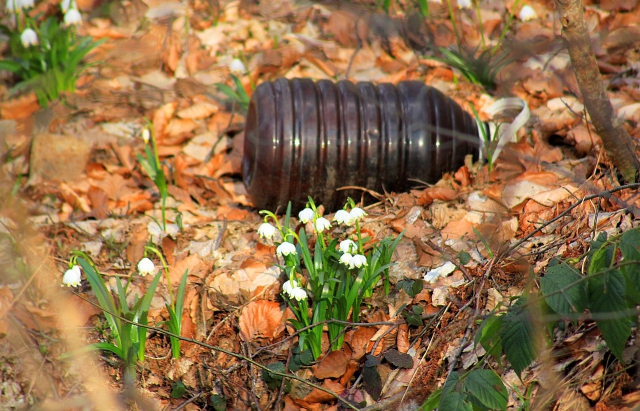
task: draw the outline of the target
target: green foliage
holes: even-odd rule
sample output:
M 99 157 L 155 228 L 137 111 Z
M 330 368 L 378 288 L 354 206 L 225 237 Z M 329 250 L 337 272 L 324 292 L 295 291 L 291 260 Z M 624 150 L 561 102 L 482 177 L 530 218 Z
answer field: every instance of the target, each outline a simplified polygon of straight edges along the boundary
M 514 61 L 510 52 L 506 51 L 496 53 L 490 49 L 479 51 L 478 48 L 472 50 L 459 45 L 456 49 L 449 49 L 442 47 L 440 49 L 441 56 L 434 58 L 460 71 L 465 78 L 471 82 L 490 90 L 495 88 L 495 80 L 498 73 L 507 65 Z
M 403 310 L 402 315 L 408 324 L 414 326 L 419 327 L 423 325 L 422 315 L 423 311 L 422 307 L 417 305 L 413 305 L 410 310 Z
M 533 311 L 533 305 L 528 305 L 529 298 L 521 295 L 502 318 L 502 325 L 499 333 L 502 346 L 508 359 L 517 375 L 520 376 L 522 371 L 534 361 L 539 353 L 540 349 L 540 327 L 536 327 L 535 318 Z
M 274 390 L 279 389 L 282 383 L 283 378 L 282 375 L 275 374 L 269 371 L 272 371 L 283 374 L 286 372 L 286 368 L 283 362 L 278 361 L 271 364 L 267 365 L 268 370 L 266 369 L 262 369 L 262 377 L 264 381 L 267 385 L 269 389 Z M 285 392 L 289 392 L 291 388 L 290 380 L 288 378 L 285 382 Z
M 266 220 L 273 221 L 283 240 L 278 246 L 277 251 L 286 245 L 291 252 L 281 253 L 284 264 L 281 268 L 289 279 L 285 285 L 295 288 L 297 297 L 287 289 L 283 288 L 283 297 L 296 317 L 290 321 L 296 330 L 300 330 L 299 345 L 301 350 L 310 349 L 316 360 L 322 353 L 322 341 L 324 322 L 328 320 L 337 320 L 341 322 L 330 322 L 326 325 L 332 350 L 340 349 L 344 341 L 345 321 L 359 322 L 360 307 L 364 299 L 370 297 L 377 282 L 382 281 L 386 292 L 389 292 L 389 269 L 393 252 L 402 236 L 395 238 L 385 238 L 366 250 L 363 246 L 369 239 L 362 236 L 358 218 L 343 222 L 347 227 L 352 227 L 352 231 L 333 238 L 330 222 L 320 215 L 311 197 L 305 211 L 309 216 L 308 220 L 315 229 L 308 235 L 304 227 L 297 231 L 291 227 L 291 203 L 288 208 L 282 225 L 276 215 L 269 211 L 260 211 L 266 217 L 263 226 L 271 227 L 268 231 L 276 232 L 276 227 L 271 226 Z M 347 208 L 360 210 L 350 198 L 342 213 L 348 215 Z M 353 247 L 346 251 L 338 244 L 347 240 L 351 241 Z M 329 226 L 318 230 L 318 221 Z M 361 260 L 357 264 L 348 262 L 357 257 Z
M 143 129 L 142 133 L 145 144 L 145 157 L 137 153 L 137 157 L 139 162 L 149 177 L 153 180 L 157 187 L 161 198 L 162 228 L 166 232 L 166 201 L 168 197 L 168 186 L 166 177 L 159 157 L 155 133 L 154 129 L 151 123 L 147 120 L 147 126 Z
M 564 317 L 572 317 L 583 312 L 587 304 L 587 291 L 581 274 L 574 268 L 566 263 L 555 261 L 556 265 L 550 266 L 546 274 L 541 280 L 541 286 L 542 294 L 546 296 L 545 301 L 554 311 Z
M 10 28 L 6 26 L 0 26 L 0 32 L 9 38 L 9 57 L 0 61 L 0 70 L 11 71 L 19 81 L 11 92 L 17 92 L 29 90 L 34 91 L 41 106 L 46 107 L 48 101 L 56 100 L 62 91 L 74 91 L 77 78 L 89 65 L 83 62 L 85 56 L 104 41 L 95 42 L 89 37 L 76 37 L 75 27 L 61 24 L 56 17 L 50 17 L 40 23 L 25 13 L 19 16 L 25 20 L 18 20 L 18 28 Z M 38 44 L 27 46 L 22 44 L 21 35 L 25 28 L 30 27 L 34 29 L 38 37 Z
M 123 360 L 125 369 L 125 381 L 130 382 L 135 381 L 135 366 L 137 361 L 143 361 L 146 347 L 147 328 L 137 326 L 137 325 L 122 321 L 116 316 L 123 317 L 132 322 L 146 325 L 148 321 L 148 312 L 152 299 L 161 276 L 161 271 L 154 277 L 145 294 L 140 299 L 136 294 L 132 307 L 127 303 L 126 296 L 129 280 L 124 287 L 120 279 L 116 276 L 116 283 L 118 290 L 118 298 L 114 299 L 107 287 L 101 275 L 87 256 L 78 252 L 74 258 L 84 271 L 92 289 L 104 314 L 110 329 L 112 342 L 101 342 L 93 344 L 89 348 L 101 349 L 111 352 Z
M 241 81 L 237 76 L 232 74 L 231 76 L 234 82 L 235 89 L 223 83 L 216 83 L 215 85 L 219 91 L 226 95 L 234 104 L 237 103 L 240 107 L 243 113 L 246 113 L 248 110 L 250 99 L 244 88 L 244 87 Z
M 453 411 L 480 410 L 506 410 L 508 395 L 507 390 L 500 378 L 494 371 L 487 369 L 476 369 L 461 377 L 455 370 L 450 374 L 442 389 L 434 392 L 423 404 L 419 409 L 423 411 L 431 411 L 437 408 L 441 410 Z

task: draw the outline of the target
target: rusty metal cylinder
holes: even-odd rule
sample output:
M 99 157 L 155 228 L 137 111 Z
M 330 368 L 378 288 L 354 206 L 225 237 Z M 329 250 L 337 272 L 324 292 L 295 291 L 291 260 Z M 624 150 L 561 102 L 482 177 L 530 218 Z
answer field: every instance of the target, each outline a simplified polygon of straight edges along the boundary
M 292 200 L 294 210 L 304 207 L 308 196 L 332 211 L 343 206 L 348 195 L 359 199 L 361 190 L 335 190 L 341 187 L 362 187 L 379 192 L 403 191 L 417 184 L 413 179 L 435 184 L 445 173 L 463 166 L 465 155 L 472 154 L 478 159 L 480 143 L 477 121 L 455 102 L 436 89 L 417 81 L 404 81 L 395 85 L 322 80 L 280 78 L 260 85 L 255 89 L 250 102 L 246 122 L 243 161 L 243 179 L 249 195 L 256 207 L 271 210 L 284 207 Z

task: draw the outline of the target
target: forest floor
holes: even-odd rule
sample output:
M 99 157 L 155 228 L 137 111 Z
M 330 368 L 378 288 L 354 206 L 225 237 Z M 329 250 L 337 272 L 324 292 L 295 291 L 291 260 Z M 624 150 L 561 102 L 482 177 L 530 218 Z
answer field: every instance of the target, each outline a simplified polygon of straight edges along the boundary
M 474 339 L 483 318 L 493 310 L 505 310 L 513 298 L 537 290 L 552 258 L 580 260 L 600 231 L 613 236 L 640 225 L 640 196 L 635 188 L 610 191 L 622 185 L 584 111 L 571 62 L 563 45 L 553 0 L 528 0 L 537 16 L 524 22 L 520 15 L 524 2 L 484 0 L 469 8 L 431 1 L 426 19 L 411 2 L 365 2 L 249 1 L 77 0 L 85 20 L 78 33 L 105 41 L 90 56 L 95 63 L 78 78 L 77 89 L 42 109 L 33 94 L 10 96 L 8 86 L 0 86 L 0 151 L 2 158 L 0 293 L 0 409 L 193 410 L 343 410 L 346 401 L 373 409 L 417 409 L 455 369 L 461 374 L 480 367 L 494 370 L 508 389 L 507 409 L 620 410 L 639 404 L 637 366 L 626 366 L 610 353 L 592 319 L 584 318 L 550 329 L 540 357 L 518 375 L 504 357 L 491 358 Z M 481 109 L 500 97 L 515 96 L 527 101 L 532 116 L 492 167 L 470 161 L 433 184 L 417 184 L 408 192 L 376 190 L 375 202 L 368 196 L 361 228 L 376 240 L 404 233 L 392 259 L 390 294 L 379 285 L 363 304 L 360 323 L 349 325 L 344 348 L 297 372 L 291 387 L 265 378 L 260 366 L 289 361 L 296 343 L 283 296 L 274 243 L 261 239 L 256 231 L 263 219 L 247 194 L 241 178 L 245 116 L 240 103 L 221 93 L 218 82 L 234 88 L 233 73 L 250 96 L 255 85 L 281 77 L 383 82 L 419 80 L 445 93 L 470 113 L 474 106 L 485 121 L 490 116 Z M 154 329 L 147 335 L 145 360 L 137 363 L 135 384 L 125 384 L 120 359 L 107 351 L 84 352 L 81 347 L 113 338 L 87 279 L 77 288 L 60 287 L 75 250 L 89 255 L 115 296 L 117 279 L 130 280 L 126 298 L 130 302 L 148 288 L 153 276 L 136 276 L 136 266 L 151 244 L 160 250 L 168 266 L 150 303 L 149 324 L 163 329 L 169 317 L 165 305 L 188 269 L 181 335 L 207 345 L 182 341 L 180 358 L 172 358 L 169 338 Z M 586 4 L 586 17 L 599 67 L 614 108 L 633 139 L 640 138 L 639 36 L 640 4 L 637 0 L 606 0 Z M 503 50 L 514 59 L 499 71 L 493 89 L 474 84 L 441 60 L 442 48 L 455 48 L 458 36 L 468 50 Z M 152 123 L 168 186 L 166 231 L 160 228 L 162 198 L 137 156 L 146 153 L 142 129 Z M 631 365 L 640 347 L 635 331 L 624 350 Z M 391 353 L 409 354 L 412 363 L 400 365 Z M 373 368 L 364 358 L 366 353 L 382 362 Z M 307 380 L 342 397 L 306 385 Z M 376 369 L 373 384 L 364 369 Z M 337 210 L 323 210 L 330 221 Z M 162 264 L 155 254 L 149 255 L 158 267 Z

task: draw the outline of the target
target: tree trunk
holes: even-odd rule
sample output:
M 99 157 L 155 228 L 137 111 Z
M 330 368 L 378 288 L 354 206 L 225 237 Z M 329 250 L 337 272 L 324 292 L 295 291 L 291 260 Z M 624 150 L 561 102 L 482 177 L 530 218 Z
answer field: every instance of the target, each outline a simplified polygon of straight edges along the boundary
M 640 169 L 640 162 L 635 153 L 635 144 L 616 116 L 603 84 L 592 47 L 584 15 L 584 6 L 582 0 L 556 0 L 562 31 L 563 38 L 571 59 L 585 106 L 597 133 L 602 139 L 604 147 L 614 164 L 627 182 L 635 182 Z

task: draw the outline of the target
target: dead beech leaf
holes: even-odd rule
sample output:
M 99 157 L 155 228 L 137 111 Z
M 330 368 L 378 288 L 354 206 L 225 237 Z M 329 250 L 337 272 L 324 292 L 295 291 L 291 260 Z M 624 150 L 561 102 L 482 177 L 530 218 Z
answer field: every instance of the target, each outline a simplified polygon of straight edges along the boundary
M 86 199 L 80 196 L 68 185 L 62 182 L 59 187 L 61 196 L 63 197 L 64 201 L 70 205 L 75 209 L 79 209 L 88 214 L 91 210 L 91 208 L 87 203 Z
M 410 347 L 408 326 L 405 322 L 398 327 L 397 342 L 398 351 L 402 353 L 407 353 Z
M 32 92 L 21 97 L 0 103 L 0 118 L 10 120 L 10 119 L 17 120 L 26 118 L 30 116 L 40 108 L 35 93 Z
M 257 301 L 253 301 L 243 308 L 239 321 L 240 337 L 243 341 L 255 341 L 265 339 L 269 341 L 278 336 L 284 329 L 285 325 L 283 321 L 283 311 L 277 302 L 262 300 Z
M 311 404 L 331 401 L 335 399 L 335 397 L 323 391 L 314 388 L 311 393 L 304 397 L 303 401 L 307 403 L 311 406 Z M 338 382 L 328 379 L 323 382 L 322 387 L 331 391 L 338 395 L 342 394 L 345 388 Z
M 162 139 L 166 133 L 165 129 L 173 116 L 178 103 L 177 101 L 165 104 L 157 110 L 154 114 L 152 124 L 155 132 L 158 139 Z
M 87 196 L 91 204 L 91 215 L 98 220 L 105 219 L 108 215 L 108 197 L 106 192 L 100 188 L 91 185 L 87 193 Z
M 190 119 L 194 120 L 199 119 L 205 119 L 213 114 L 218 112 L 218 107 L 212 103 L 208 102 L 200 102 L 189 107 L 185 109 L 178 111 L 177 116 L 183 119 Z
M 201 277 L 204 273 L 204 263 L 199 255 L 196 253 L 190 255 L 182 260 L 178 261 L 175 265 L 169 268 L 169 275 L 172 285 L 173 286 L 177 286 L 180 282 L 183 275 L 188 269 L 188 275 L 191 276 Z
M 198 125 L 191 119 L 183 119 L 175 118 L 170 120 L 165 130 L 165 136 L 171 138 L 180 136 L 189 133 L 195 129 Z
M 8 315 L 6 315 L 8 310 L 10 309 L 14 301 L 13 293 L 9 287 L 4 285 L 0 287 L 0 338 L 7 334 L 10 324 Z
M 331 352 L 321 360 L 319 365 L 313 367 L 314 375 L 317 379 L 334 378 L 338 378 L 345 373 L 349 359 L 349 355 L 343 350 L 337 350 Z
M 361 327 L 351 334 L 350 338 L 345 338 L 351 347 L 352 351 L 352 360 L 359 360 L 363 357 L 372 338 L 376 333 L 377 328 L 373 327 Z

